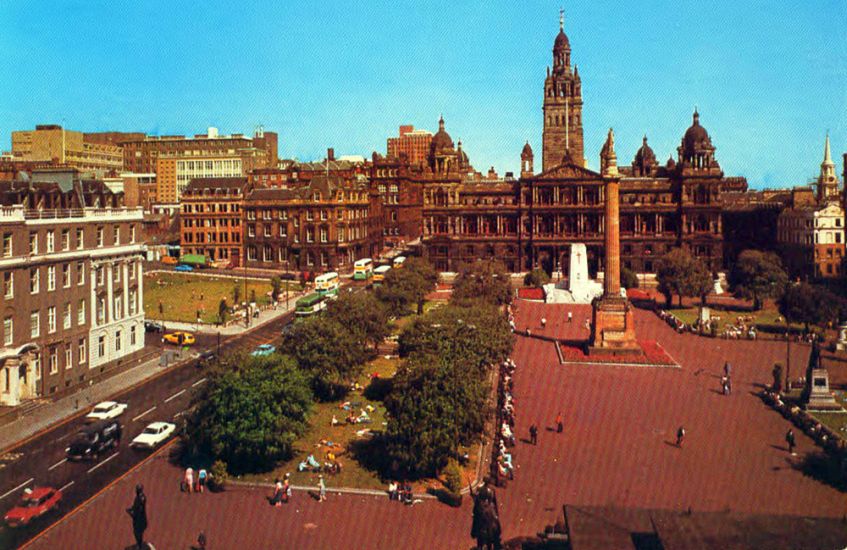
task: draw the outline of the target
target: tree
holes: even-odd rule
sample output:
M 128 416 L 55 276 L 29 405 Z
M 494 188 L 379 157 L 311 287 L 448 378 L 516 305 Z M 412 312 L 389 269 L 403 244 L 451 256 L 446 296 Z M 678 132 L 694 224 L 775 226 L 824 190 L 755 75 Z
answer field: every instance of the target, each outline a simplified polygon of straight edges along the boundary
M 238 283 L 236 283 L 233 288 L 233 292 L 232 290 L 234 304 L 236 305 L 240 304 L 241 292 L 241 285 Z
M 299 320 L 293 324 L 283 340 L 283 350 L 293 357 L 301 369 L 311 377 L 312 385 L 317 397 L 324 400 L 333 400 L 345 394 L 352 380 L 361 373 L 364 363 L 368 358 L 369 354 L 356 332 L 332 319 L 319 316 Z
M 388 314 L 386 308 L 372 293 L 361 292 L 359 293 L 342 293 L 337 300 L 330 303 L 325 312 L 325 318 L 332 320 L 341 326 L 346 327 L 355 333 L 357 340 L 369 344 L 375 349 L 390 333 Z
M 531 271 L 525 276 L 524 281 L 524 286 L 535 287 L 541 287 L 545 284 L 549 283 L 551 279 L 547 272 L 540 268 L 536 268 Z
M 623 267 L 620 274 L 621 280 L 621 284 L 625 289 L 638 288 L 639 284 L 638 278 L 636 273 L 631 270 L 627 268 Z
M 424 259 L 415 257 L 407 259 L 402 269 L 392 269 L 386 274 L 382 285 L 377 288 L 376 293 L 377 297 L 388 306 L 389 310 L 394 314 L 400 316 L 407 314 L 410 306 L 416 305 L 418 314 L 422 314 L 426 295 L 435 289 L 438 278 L 438 274 L 429 262 Z
M 729 283 L 736 297 L 753 300 L 753 310 L 761 310 L 763 300 L 767 298 L 777 298 L 789 280 L 778 256 L 774 253 L 755 250 L 745 250 L 739 256 L 729 273 Z
M 279 276 L 274 276 L 271 280 L 272 291 L 271 292 L 271 297 L 273 302 L 277 302 L 281 291 L 282 282 Z
M 679 305 L 682 306 L 682 297 L 698 297 L 704 302 L 713 285 L 711 274 L 703 263 L 699 259 L 692 257 L 687 250 L 680 248 L 674 248 L 661 259 L 657 272 L 658 290 L 665 296 L 668 306 L 670 306 L 672 294 L 676 294 L 679 298 Z
M 219 304 L 218 317 L 221 324 L 225 323 L 228 311 L 228 308 L 225 297 L 220 300 Z
M 232 473 L 265 471 L 273 467 L 277 461 L 289 459 L 292 455 L 292 444 L 308 427 L 307 418 L 313 401 L 308 378 L 299 370 L 291 359 L 275 354 L 267 357 L 243 357 L 229 358 L 225 365 L 211 373 L 196 400 L 197 408 L 189 417 L 187 427 L 187 444 L 192 453 L 224 461 Z
M 803 323 L 807 332 L 811 325 L 823 325 L 830 321 L 837 321 L 841 308 L 841 301 L 829 291 L 808 283 L 788 284 L 777 303 L 781 315 L 790 323 Z
M 512 290 L 510 278 L 503 263 L 498 260 L 478 260 L 464 266 L 459 273 L 455 281 L 451 302 L 459 304 L 480 300 L 495 305 L 510 304 L 512 297 Z

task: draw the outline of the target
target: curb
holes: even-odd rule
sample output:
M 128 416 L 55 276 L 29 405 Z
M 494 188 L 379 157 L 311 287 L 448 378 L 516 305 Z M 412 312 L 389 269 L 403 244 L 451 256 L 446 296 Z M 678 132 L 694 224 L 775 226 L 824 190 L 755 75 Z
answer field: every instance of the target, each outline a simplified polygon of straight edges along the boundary
M 363 489 L 352 487 L 333 487 L 327 486 L 325 491 L 352 495 L 388 497 L 387 491 L 372 489 Z M 274 488 L 275 484 L 268 482 L 254 482 L 234 480 L 230 480 L 227 482 L 242 487 L 265 488 Z M 292 490 L 303 491 L 312 491 L 316 490 L 316 486 L 291 485 Z M 417 498 L 438 500 L 436 496 L 426 493 L 414 493 L 413 496 Z

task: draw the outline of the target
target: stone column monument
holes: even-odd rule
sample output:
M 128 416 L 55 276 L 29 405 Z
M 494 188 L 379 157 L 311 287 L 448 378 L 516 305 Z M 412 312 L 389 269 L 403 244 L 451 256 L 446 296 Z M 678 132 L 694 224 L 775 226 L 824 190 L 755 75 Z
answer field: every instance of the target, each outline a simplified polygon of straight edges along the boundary
M 620 275 L 620 228 L 619 205 L 619 183 L 620 175 L 617 169 L 614 147 L 614 133 L 610 128 L 607 140 L 601 152 L 601 170 L 605 183 L 604 240 L 605 244 L 604 289 L 603 296 L 593 302 L 592 326 L 589 353 L 642 353 L 635 337 L 634 318 L 631 305 L 625 297 L 621 296 Z

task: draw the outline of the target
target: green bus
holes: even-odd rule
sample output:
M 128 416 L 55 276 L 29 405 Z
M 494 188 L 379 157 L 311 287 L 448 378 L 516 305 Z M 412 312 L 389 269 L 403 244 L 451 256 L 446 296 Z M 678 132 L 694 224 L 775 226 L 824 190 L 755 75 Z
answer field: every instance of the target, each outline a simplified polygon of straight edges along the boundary
M 370 258 L 366 258 L 355 261 L 354 265 L 354 269 L 353 280 L 367 280 L 371 278 L 373 274 L 373 260 Z
M 295 316 L 309 316 L 318 313 L 326 308 L 326 296 L 317 293 L 313 293 L 297 300 L 295 304 Z

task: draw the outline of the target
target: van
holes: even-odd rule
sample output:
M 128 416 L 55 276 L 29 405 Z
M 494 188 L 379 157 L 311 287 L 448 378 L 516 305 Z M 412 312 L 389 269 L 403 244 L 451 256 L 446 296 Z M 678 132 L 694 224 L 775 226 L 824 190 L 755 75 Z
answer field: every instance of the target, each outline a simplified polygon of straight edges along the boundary
M 96 421 L 84 427 L 78 432 L 66 450 L 68 460 L 97 460 L 102 453 L 119 446 L 122 429 L 118 421 L 114 419 Z

